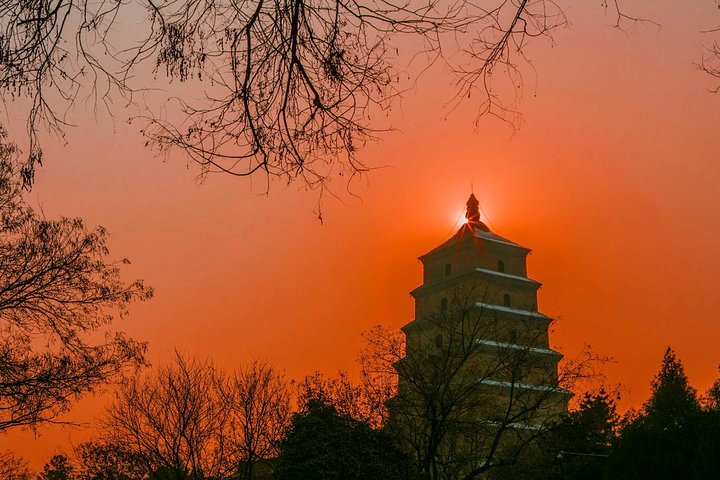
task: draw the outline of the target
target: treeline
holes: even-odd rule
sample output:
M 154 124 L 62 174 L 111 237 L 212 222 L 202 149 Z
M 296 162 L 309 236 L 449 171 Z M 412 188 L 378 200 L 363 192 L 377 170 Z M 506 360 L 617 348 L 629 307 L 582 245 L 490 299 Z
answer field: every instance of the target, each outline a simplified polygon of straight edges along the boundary
M 331 379 L 316 373 L 299 382 L 288 382 L 271 364 L 256 362 L 235 372 L 223 373 L 210 363 L 177 355 L 173 362 L 123 384 L 102 420 L 98 437 L 51 458 L 36 477 L 21 460 L 8 454 L 3 457 L 0 476 L 12 480 L 175 480 L 260 479 L 292 480 L 311 479 L 395 479 L 422 478 L 421 467 L 408 444 L 387 421 L 386 399 L 392 390 L 383 390 L 361 378 L 353 383 L 345 372 Z M 652 383 L 652 394 L 641 408 L 621 415 L 617 412 L 618 395 L 602 390 L 585 394 L 567 414 L 542 430 L 512 463 L 498 461 L 498 467 L 485 471 L 486 479 L 717 479 L 720 471 L 720 379 L 703 396 L 690 386 L 682 365 L 669 348 Z
M 399 478 L 408 470 L 407 458 L 393 438 L 383 431 L 382 423 L 387 417 L 385 402 L 393 390 L 391 386 L 379 390 L 362 380 L 354 383 L 345 371 L 330 379 L 317 372 L 298 382 L 289 381 L 269 363 L 255 362 L 232 372 L 223 372 L 208 361 L 176 354 L 172 362 L 131 378 L 121 385 L 100 420 L 96 437 L 52 457 L 38 475 L 33 474 L 23 460 L 6 452 L 0 459 L 0 477 L 4 480 L 177 480 L 301 478 L 303 470 L 325 478 Z
M 649 479 L 720 479 L 720 378 L 702 396 L 690 385 L 682 364 L 669 347 L 664 355 L 660 369 L 652 381 L 650 397 L 641 408 L 619 415 L 616 408 L 617 396 L 603 391 L 593 394 L 585 393 L 575 410 L 571 412 L 538 442 L 512 472 L 512 477 L 518 479 Z

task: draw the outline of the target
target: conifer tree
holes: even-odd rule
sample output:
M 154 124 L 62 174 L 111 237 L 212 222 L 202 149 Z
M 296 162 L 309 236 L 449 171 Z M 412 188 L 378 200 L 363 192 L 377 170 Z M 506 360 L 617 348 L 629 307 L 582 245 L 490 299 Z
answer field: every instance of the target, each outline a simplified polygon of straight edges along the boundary
M 683 365 L 669 346 L 664 355 L 660 370 L 652 382 L 652 394 L 637 417 L 627 421 L 622 431 L 618 446 L 610 458 L 606 478 L 619 479 L 643 479 L 652 478 L 658 480 L 666 479 L 693 478 L 692 472 L 698 446 L 696 431 L 700 412 L 700 406 L 695 389 L 690 386 Z

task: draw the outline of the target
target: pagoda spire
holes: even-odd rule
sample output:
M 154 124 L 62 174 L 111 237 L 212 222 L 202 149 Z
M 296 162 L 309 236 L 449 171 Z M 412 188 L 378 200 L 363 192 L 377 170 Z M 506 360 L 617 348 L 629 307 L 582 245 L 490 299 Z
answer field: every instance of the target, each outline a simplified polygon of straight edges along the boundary
M 466 214 L 465 216 L 469 224 L 474 227 L 479 228 L 485 231 L 489 231 L 489 229 L 480 219 L 479 202 L 472 192 L 466 204 Z
M 469 222 L 478 222 L 480 219 L 479 206 L 479 202 L 472 192 L 466 204 L 467 209 L 466 210 L 466 215 L 465 215 Z

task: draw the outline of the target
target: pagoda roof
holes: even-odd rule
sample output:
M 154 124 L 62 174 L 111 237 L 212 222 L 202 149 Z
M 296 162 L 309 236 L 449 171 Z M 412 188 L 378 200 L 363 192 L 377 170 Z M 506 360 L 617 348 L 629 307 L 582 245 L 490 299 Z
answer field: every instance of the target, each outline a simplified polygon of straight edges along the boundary
M 452 237 L 440 245 L 423 255 L 419 257 L 421 259 L 452 246 L 456 247 L 467 238 L 473 238 L 481 241 L 484 240 L 499 244 L 503 244 L 518 249 L 525 251 L 526 253 L 531 251 L 530 249 L 518 244 L 495 233 L 489 230 L 485 224 L 481 222 L 472 222 L 472 221 L 462 225 Z

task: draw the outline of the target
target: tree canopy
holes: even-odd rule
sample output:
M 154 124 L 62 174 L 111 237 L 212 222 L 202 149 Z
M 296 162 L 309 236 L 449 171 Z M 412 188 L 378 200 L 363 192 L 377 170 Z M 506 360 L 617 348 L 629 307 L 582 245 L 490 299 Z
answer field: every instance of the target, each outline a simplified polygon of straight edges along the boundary
M 38 480 L 74 480 L 74 468 L 68 457 L 62 454 L 55 454 L 46 465 L 45 463 L 42 471 L 38 477 Z
M 277 460 L 274 476 L 275 480 L 342 480 L 356 480 L 371 479 L 386 480 L 404 478 L 408 466 L 407 459 L 389 435 L 381 430 L 373 430 L 368 424 L 355 420 L 348 416 L 338 414 L 335 408 L 318 400 L 310 400 L 301 412 L 294 414 L 288 432 L 280 444 L 280 454 Z

